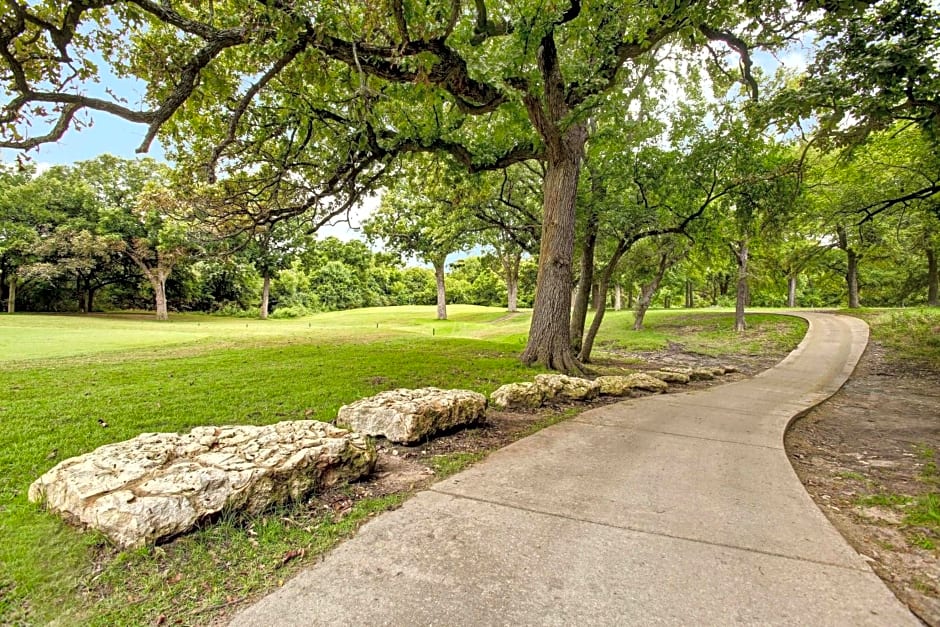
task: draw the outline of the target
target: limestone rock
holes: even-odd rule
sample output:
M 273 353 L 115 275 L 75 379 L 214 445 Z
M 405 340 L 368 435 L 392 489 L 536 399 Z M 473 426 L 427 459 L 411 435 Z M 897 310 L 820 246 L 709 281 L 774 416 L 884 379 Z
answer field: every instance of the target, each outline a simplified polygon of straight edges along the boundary
M 535 384 L 545 400 L 579 401 L 590 400 L 596 397 L 600 392 L 598 384 L 594 381 L 586 379 L 559 374 L 542 374 L 535 377 Z
M 725 370 L 721 366 L 717 367 L 700 367 L 693 370 L 690 376 L 691 380 L 710 380 L 725 373 Z
M 655 392 L 665 392 L 668 388 L 668 384 L 645 373 L 635 373 L 624 376 L 604 376 L 598 377 L 595 381 L 600 387 L 601 394 L 613 396 L 627 396 L 634 390 L 641 390 Z
M 29 486 L 29 500 L 43 503 L 47 509 L 102 532 L 121 547 L 137 547 L 186 532 L 201 520 L 225 510 L 258 514 L 271 506 L 303 498 L 316 491 L 343 482 L 357 479 L 373 470 L 376 458 L 375 449 L 365 437 L 316 420 L 282 422 L 267 426 L 199 427 L 188 433 L 146 433 L 127 441 L 102 446 L 94 451 L 59 463 Z
M 543 396 L 542 392 L 536 384 L 531 382 L 523 382 L 521 383 L 512 383 L 501 386 L 490 395 L 490 399 L 495 406 L 501 409 L 524 408 L 536 408 L 540 407 L 543 401 Z
M 399 389 L 387 391 L 341 407 L 336 421 L 364 434 L 383 436 L 393 442 L 407 444 L 417 443 L 435 433 L 457 427 L 485 422 L 486 397 L 481 394 L 466 390 L 445 390 L 429 387 L 417 389 Z
M 670 383 L 688 384 L 690 380 L 690 376 L 684 373 L 668 371 L 648 371 L 644 373 L 663 382 Z
M 690 377 L 693 371 L 692 367 L 680 366 L 663 366 L 659 368 L 659 372 L 670 372 L 684 374 Z

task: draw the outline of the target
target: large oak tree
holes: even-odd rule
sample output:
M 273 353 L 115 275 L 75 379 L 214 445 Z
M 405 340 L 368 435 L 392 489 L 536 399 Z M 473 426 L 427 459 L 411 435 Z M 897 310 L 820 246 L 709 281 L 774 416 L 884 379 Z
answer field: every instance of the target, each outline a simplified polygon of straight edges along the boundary
M 729 63 L 722 47 L 740 55 L 740 67 L 731 70 L 756 92 L 749 53 L 752 45 L 773 46 L 793 36 L 803 25 L 789 3 L 719 0 L 658 2 L 610 0 L 519 0 L 509 3 L 451 0 L 225 0 L 193 3 L 147 0 L 47 0 L 26 4 L 14 0 L 4 5 L 0 30 L 0 56 L 8 99 L 0 117 L 1 146 L 26 149 L 60 138 L 67 130 L 87 124 L 89 111 L 114 114 L 149 127 L 141 147 L 145 151 L 159 132 L 183 156 L 207 165 L 210 177 L 231 172 L 249 173 L 250 187 L 273 198 L 278 215 L 309 212 L 321 218 L 347 211 L 361 193 L 380 184 L 383 173 L 397 155 L 410 152 L 445 153 L 471 171 L 502 168 L 523 160 L 541 160 L 545 170 L 537 295 L 524 361 L 570 371 L 579 367 L 570 349 L 569 326 L 576 195 L 589 112 L 605 104 L 605 94 L 643 79 L 633 64 L 670 40 L 689 50 L 715 45 L 714 64 Z M 147 82 L 143 103 L 129 103 L 103 89 L 90 90 L 88 84 L 107 71 Z M 297 202 L 277 202 L 279 190 Z

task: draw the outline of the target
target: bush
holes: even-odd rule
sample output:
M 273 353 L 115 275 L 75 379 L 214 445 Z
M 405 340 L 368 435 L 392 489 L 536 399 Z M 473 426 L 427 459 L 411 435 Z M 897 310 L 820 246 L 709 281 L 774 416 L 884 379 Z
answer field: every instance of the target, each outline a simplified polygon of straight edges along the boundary
M 296 303 L 295 305 L 279 306 L 269 315 L 269 318 L 276 319 L 287 319 L 303 317 L 314 313 L 302 305 Z

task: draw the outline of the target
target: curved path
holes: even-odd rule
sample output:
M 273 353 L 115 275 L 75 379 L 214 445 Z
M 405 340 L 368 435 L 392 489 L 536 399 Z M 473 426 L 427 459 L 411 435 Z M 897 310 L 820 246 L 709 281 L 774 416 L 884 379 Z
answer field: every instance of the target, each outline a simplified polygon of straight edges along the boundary
M 852 372 L 867 343 L 868 326 L 853 317 L 800 312 L 811 324 L 802 344 L 779 365 L 754 378 L 704 390 L 638 399 L 595 409 L 504 448 L 477 465 L 417 495 L 398 510 L 378 517 L 320 562 L 236 617 L 234 625 L 385 624 L 389 625 L 764 624 L 795 625 L 920 625 L 817 509 L 792 470 L 783 447 L 784 430 L 793 418 L 836 392 Z

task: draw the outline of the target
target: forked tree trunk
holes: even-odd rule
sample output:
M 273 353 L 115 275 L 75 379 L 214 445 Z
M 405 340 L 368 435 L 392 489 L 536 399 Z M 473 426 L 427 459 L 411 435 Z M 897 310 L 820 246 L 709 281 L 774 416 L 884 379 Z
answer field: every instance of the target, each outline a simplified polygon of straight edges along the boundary
M 933 307 L 940 306 L 940 277 L 938 277 L 938 265 L 936 251 L 932 248 L 927 248 L 926 251 L 928 263 L 928 288 L 927 305 Z
M 165 284 L 167 278 L 165 274 L 159 271 L 154 271 L 147 277 L 150 279 L 152 287 L 155 293 L 156 319 L 162 321 L 168 320 L 168 311 Z
M 271 279 L 269 270 L 265 269 L 263 273 L 263 281 L 259 318 L 263 320 L 268 318 L 270 302 L 270 285 Z
M 796 307 L 796 300 L 797 276 L 789 276 L 788 279 L 787 306 L 793 308 L 791 307 Z
M 640 294 L 637 300 L 636 307 L 634 314 L 635 318 L 633 328 L 636 331 L 642 330 L 646 313 L 652 301 L 669 266 L 669 256 L 667 252 L 660 255 L 660 261 L 655 274 L 650 283 L 642 287 Z
M 445 278 L 445 259 L 434 260 L 433 264 L 435 272 L 437 299 L 437 320 L 447 320 L 446 303 Z
M 586 137 L 584 123 L 572 123 L 560 139 L 562 146 L 550 149 L 544 182 L 543 219 L 535 300 L 527 345 L 521 357 L 524 364 L 538 363 L 548 368 L 567 372 L 576 372 L 582 370 L 571 350 L 570 336 L 572 259 L 575 230 L 575 206 L 581 157 Z
M 582 362 L 589 363 L 591 354 L 596 337 L 605 316 L 607 304 L 607 296 L 611 278 L 616 270 L 623 255 L 626 251 L 618 247 L 601 274 L 597 284 L 598 292 L 598 299 L 597 306 L 593 320 L 585 335 L 583 343 L 578 356 Z M 620 286 L 619 283 L 616 287 L 616 295 L 617 307 L 619 307 L 620 295 Z
M 609 275 L 605 272 L 599 280 L 597 285 L 599 298 L 596 306 L 596 310 L 591 325 L 585 335 L 584 341 L 578 356 L 583 363 L 589 363 L 591 354 L 596 337 L 605 315 L 607 306 L 607 295 L 609 288 Z
M 507 287 L 507 308 L 509 312 L 518 312 L 518 293 L 519 275 L 522 253 L 520 252 L 497 251 L 502 266 Z
M 507 308 L 509 312 L 518 312 L 518 275 L 515 276 L 507 276 Z
M 849 308 L 860 308 L 858 280 L 858 256 L 854 249 L 846 249 L 847 261 L 846 280 L 848 292 L 848 304 Z
M 622 287 L 620 283 L 615 284 L 614 303 L 614 307 L 615 311 L 621 311 L 623 302 L 622 299 Z
M 742 332 L 746 329 L 745 312 L 745 308 L 748 296 L 748 258 L 749 252 L 747 240 L 740 240 L 736 246 L 731 245 L 737 264 L 736 304 L 735 311 L 735 332 Z
M 578 283 L 575 289 L 570 328 L 570 333 L 572 349 L 576 352 L 580 350 L 585 326 L 588 308 L 594 282 L 594 263 L 598 228 L 599 224 L 597 212 L 592 210 L 587 222 L 584 245 L 582 249 L 580 264 L 580 274 Z

